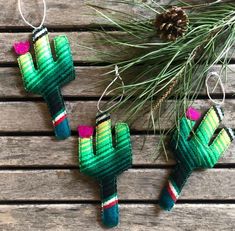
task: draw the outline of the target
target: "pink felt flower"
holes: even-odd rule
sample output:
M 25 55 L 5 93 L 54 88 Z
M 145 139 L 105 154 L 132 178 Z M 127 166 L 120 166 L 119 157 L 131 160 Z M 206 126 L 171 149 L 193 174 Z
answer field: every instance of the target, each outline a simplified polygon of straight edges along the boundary
M 14 47 L 13 45 L 16 54 L 21 55 L 25 54 L 29 51 L 30 47 L 30 42 L 28 41 L 22 41 L 24 42 L 19 42 L 14 44 Z
M 186 117 L 191 120 L 196 121 L 199 119 L 200 119 L 201 115 L 201 113 L 197 110 L 192 107 L 189 107 L 186 113 Z
M 86 126 L 80 125 L 82 126 L 78 126 L 78 133 L 81 138 L 89 138 L 93 135 L 94 129 L 92 126 Z

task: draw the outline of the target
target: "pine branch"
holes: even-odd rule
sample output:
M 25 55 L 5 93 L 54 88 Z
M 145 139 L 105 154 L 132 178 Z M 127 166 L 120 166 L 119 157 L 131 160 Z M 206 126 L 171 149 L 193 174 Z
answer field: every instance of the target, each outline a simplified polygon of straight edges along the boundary
M 155 26 L 155 19 L 146 17 L 146 11 L 151 15 L 156 15 L 156 12 L 162 11 L 161 8 L 142 3 L 136 4 L 136 7 L 141 8 L 140 12 L 145 12 L 137 16 L 129 15 L 113 18 L 112 14 L 103 10 L 102 14 L 109 22 L 113 22 L 121 31 L 126 32 L 129 36 L 112 37 L 104 41 L 119 51 L 116 55 L 120 57 L 120 61 L 112 63 L 118 66 L 122 74 L 128 71 L 137 71 L 136 78 L 124 78 L 126 96 L 124 100 L 118 104 L 115 110 L 124 109 L 130 123 L 145 113 L 149 113 L 149 128 L 154 130 L 158 129 L 162 129 L 160 121 L 162 113 L 167 113 L 162 108 L 167 99 L 172 98 L 177 100 L 174 107 L 168 112 L 166 120 L 172 119 L 177 122 L 182 114 L 186 111 L 186 107 L 197 97 L 204 83 L 207 73 L 216 63 L 222 63 L 222 70 L 228 63 L 228 52 L 234 44 L 235 38 L 235 3 L 232 1 L 215 1 L 215 2 L 204 4 L 190 5 L 183 2 L 179 3 L 180 6 L 186 9 L 189 19 L 189 25 L 188 32 L 182 37 L 173 42 L 166 42 L 158 39 Z M 127 53 L 133 56 L 126 57 Z M 96 12 L 101 13 L 100 9 Z

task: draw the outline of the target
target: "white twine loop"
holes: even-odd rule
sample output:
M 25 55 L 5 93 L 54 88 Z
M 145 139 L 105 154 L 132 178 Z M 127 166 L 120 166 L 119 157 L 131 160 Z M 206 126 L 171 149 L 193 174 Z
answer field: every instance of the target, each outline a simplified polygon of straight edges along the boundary
M 18 8 L 21 16 L 24 22 L 31 27 L 35 29 L 41 28 L 45 21 L 46 15 L 46 2 L 45 0 L 41 0 L 43 1 L 43 17 L 41 22 L 39 26 L 35 26 L 31 24 L 31 23 L 27 21 L 23 15 L 21 7 L 21 0 L 18 0 Z
M 225 100 L 226 93 L 225 90 L 221 77 L 217 72 L 210 72 L 206 78 L 206 83 L 205 81 L 206 86 L 207 94 L 209 98 L 214 104 L 219 106 L 223 104 L 224 104 Z M 212 77 L 215 76 L 218 78 L 218 81 L 214 87 L 212 91 L 212 94 L 216 88 L 219 82 L 223 95 L 223 97 L 221 102 L 217 101 L 213 99 L 212 98 L 210 94 L 210 92 L 208 82 L 211 77 Z
M 119 103 L 121 102 L 125 93 L 125 91 L 124 86 L 125 86 L 123 81 L 119 73 L 119 69 L 117 65 L 115 65 L 115 76 L 116 76 L 112 81 L 106 88 L 103 92 L 97 103 L 97 108 L 100 113 L 102 113 L 108 111 L 114 107 Z M 121 82 L 122 86 L 122 94 L 118 102 L 108 108 L 104 111 L 100 109 L 100 104 L 102 99 L 106 93 L 109 88 L 115 83 L 118 78 Z M 114 89 L 110 91 L 106 94 L 109 95 L 112 91 L 116 90 Z

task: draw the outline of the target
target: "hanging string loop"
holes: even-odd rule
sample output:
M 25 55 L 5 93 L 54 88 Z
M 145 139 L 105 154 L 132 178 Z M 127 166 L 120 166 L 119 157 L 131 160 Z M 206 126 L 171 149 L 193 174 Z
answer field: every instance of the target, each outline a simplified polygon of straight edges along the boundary
M 102 94 L 97 103 L 97 110 L 101 113 L 107 112 L 108 111 L 115 107 L 115 106 L 121 102 L 123 98 L 125 93 L 125 89 L 124 88 L 125 86 L 123 81 L 119 73 L 119 69 L 117 65 L 115 65 L 115 77 L 112 81 L 105 89 Z M 105 95 L 109 95 L 111 92 L 115 90 L 115 89 L 112 90 L 108 92 L 107 93 L 108 89 L 119 79 L 121 81 L 122 87 L 122 94 L 118 102 L 117 102 L 108 108 L 104 110 L 101 110 L 100 108 L 100 104 L 102 99 Z
M 207 75 L 205 83 L 206 87 L 207 94 L 209 98 L 211 101 L 212 102 L 216 105 L 221 106 L 223 104 L 224 104 L 226 96 L 225 88 L 220 75 L 216 72 L 211 72 Z M 211 95 L 208 82 L 209 82 L 210 78 L 213 78 L 211 77 L 215 77 L 219 80 L 218 81 L 214 87 L 212 91 L 212 93 L 214 92 L 218 84 L 219 84 L 222 91 L 223 96 L 222 101 L 217 101 L 211 97 Z
M 46 0 L 42 0 L 43 2 L 43 17 L 41 22 L 39 26 L 35 26 L 33 25 L 28 21 L 26 19 L 23 14 L 21 4 L 22 6 L 21 1 L 22 0 L 18 0 L 18 6 L 19 12 L 24 22 L 28 25 L 34 29 L 36 29 L 41 28 L 45 21 L 46 15 Z

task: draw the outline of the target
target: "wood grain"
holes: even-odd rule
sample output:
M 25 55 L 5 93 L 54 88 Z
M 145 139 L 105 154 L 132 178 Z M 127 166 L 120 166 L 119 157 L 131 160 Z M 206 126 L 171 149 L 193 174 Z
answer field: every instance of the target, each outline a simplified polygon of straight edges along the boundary
M 1 180 L 0 185 L 0 201 L 8 200 L 6 201 L 17 200 L 23 201 L 36 200 L 51 200 L 55 201 L 64 200 L 99 200 L 99 188 L 98 183 L 95 182 L 90 178 L 80 173 L 79 170 L 32 170 L 24 171 L 20 170 L 10 171 L 5 170 L 0 172 L 0 176 Z M 209 199 L 216 200 L 235 200 L 235 184 L 234 180 L 235 174 L 235 169 L 212 169 L 210 170 L 193 172 L 184 189 L 180 198 L 180 199 L 199 200 L 205 200 Z M 118 179 L 118 188 L 119 198 L 122 200 L 158 200 L 160 192 L 167 179 L 171 169 L 131 169 L 128 171 L 123 173 Z
M 50 33 L 49 36 L 51 41 L 55 36 L 66 34 L 70 42 L 73 56 L 73 60 L 76 62 L 93 63 L 100 63 L 107 62 L 116 61 L 120 60 L 120 55 L 113 55 L 117 48 L 115 48 L 108 44 L 101 43 L 101 36 L 104 36 L 104 34 L 96 32 L 61 32 L 57 33 Z M 18 41 L 24 41 L 30 39 L 31 41 L 31 33 L 2 33 L 0 37 L 0 64 L 10 63 L 14 62 L 15 64 L 17 58 L 12 48 L 14 43 Z M 124 36 L 125 34 L 118 32 L 112 32 L 112 35 L 119 36 Z M 127 55 L 131 55 L 132 52 L 128 51 Z M 233 53 L 231 57 L 234 58 L 235 54 Z M 32 55 L 34 52 L 32 49 Z M 130 57 L 126 56 L 124 57 Z
M 124 5 L 116 2 L 112 0 L 108 1 L 96 0 L 97 1 L 92 0 L 88 1 L 82 0 L 77 1 L 69 0 L 66 1 L 62 0 L 57 0 L 56 2 L 52 0 L 47 0 L 47 15 L 45 23 L 46 26 L 55 27 L 81 27 L 92 26 L 102 24 L 107 24 L 107 21 L 98 16 L 95 11 L 90 7 L 86 4 L 91 4 L 95 5 L 109 8 L 115 10 L 119 10 L 120 7 Z M 1 0 L 0 4 L 3 14 L 1 17 L 0 26 L 6 28 L 6 24 L 8 27 L 13 26 L 22 26 L 26 27 L 18 12 L 17 5 L 17 0 L 5 2 Z M 41 20 L 42 16 L 42 10 L 40 11 L 40 7 L 42 8 L 41 1 L 36 1 L 24 0 L 22 6 L 24 15 L 29 21 L 35 25 L 39 24 Z M 132 14 L 137 13 L 138 8 L 125 5 L 125 8 L 123 7 L 126 13 Z M 161 1 L 161 3 L 166 2 L 170 2 L 167 0 Z M 11 16 L 14 15 L 14 17 Z
M 63 88 L 63 95 L 69 97 L 75 97 L 80 96 L 85 97 L 90 96 L 95 97 L 99 97 L 110 80 L 115 77 L 111 74 L 104 75 L 111 69 L 104 67 L 94 67 L 96 66 L 85 67 L 80 66 L 76 68 L 76 74 L 77 78 L 70 84 L 69 84 Z M 28 94 L 23 88 L 23 85 L 21 76 L 18 68 L 9 68 L 0 68 L 0 97 L 29 97 L 40 97 L 37 95 Z M 229 65 L 226 81 L 224 77 L 224 81 L 226 84 L 226 94 L 235 94 L 235 81 L 234 79 L 235 65 Z M 222 67 L 218 65 L 213 67 L 213 71 L 217 71 L 218 73 L 221 68 Z M 136 75 L 133 72 L 127 75 L 130 80 Z M 213 93 L 221 93 L 220 88 L 216 88 L 216 91 Z M 202 94 L 206 94 L 205 89 L 203 89 Z
M 147 230 L 156 231 L 187 231 L 191 230 L 198 231 L 207 231 L 211 230 L 216 231 L 233 231 L 235 224 L 235 205 L 222 204 L 218 205 L 198 204 L 194 205 L 186 204 L 178 204 L 172 212 L 164 212 L 156 205 L 131 205 L 122 204 L 120 207 L 120 225 L 112 230 L 131 231 L 143 231 Z M 88 231 L 97 231 L 106 230 L 100 223 L 99 207 L 96 205 L 84 205 L 78 204 L 70 205 L 64 204 L 60 205 L 0 205 L 0 229 L 6 231 L 36 231 L 40 230 L 57 231 L 75 231 L 79 230 Z
M 101 24 L 105 25 L 110 24 L 108 21 L 103 19 L 100 15 L 96 14 L 95 10 L 87 5 L 90 4 L 102 7 L 119 11 L 121 8 L 123 12 L 133 15 L 139 15 L 137 14 L 144 11 L 138 7 L 125 4 L 121 4 L 120 1 L 111 0 L 107 1 L 97 0 L 91 0 L 87 1 L 83 0 L 76 1 L 70 0 L 65 1 L 63 0 L 57 0 L 56 2 L 52 0 L 47 0 L 47 16 L 45 21 L 45 25 L 51 27 L 56 28 L 60 27 L 67 28 L 86 27 L 91 26 L 97 26 Z M 0 0 L 0 6 L 2 12 L 0 22 L 0 28 L 23 27 L 28 27 L 23 21 L 20 16 L 17 7 L 17 0 L 13 0 L 9 1 Z M 42 16 L 42 8 L 41 1 L 37 0 L 36 1 L 24 0 L 22 4 L 23 11 L 24 15 L 31 23 L 35 25 L 40 24 Z M 172 3 L 172 0 L 156 0 L 156 2 L 162 5 Z M 193 0 L 195 1 L 190 1 L 195 3 L 202 2 L 206 1 Z M 129 0 L 124 1 L 127 2 L 134 2 Z M 115 11 L 114 11 L 112 15 L 116 15 Z M 147 11 L 149 16 L 151 14 Z
M 40 132 L 45 131 L 52 131 L 52 125 L 50 121 L 50 117 L 45 103 L 37 102 L 0 102 L 1 119 L 0 122 L 0 132 L 18 131 L 36 131 Z M 95 122 L 95 116 L 97 112 L 97 101 L 70 101 L 66 103 L 69 116 L 71 122 L 71 126 L 72 130 L 76 131 L 78 124 L 84 124 L 93 125 Z M 223 121 L 225 126 L 234 128 L 235 112 L 235 100 L 231 100 L 227 99 L 225 106 L 224 104 L 225 117 Z M 162 115 L 160 120 L 162 128 L 169 129 L 174 125 L 173 120 L 168 119 L 165 115 L 168 113 L 175 101 L 169 101 L 163 106 L 166 110 Z M 134 123 L 131 126 L 132 130 L 140 131 L 148 129 L 146 122 L 148 118 L 147 115 L 140 118 Z M 208 110 L 209 102 L 205 100 L 196 100 L 194 103 L 194 107 L 201 110 Z M 119 120 L 125 120 L 125 115 L 121 115 L 113 112 L 112 117 L 113 123 Z
M 77 150 L 78 146 L 77 138 L 72 137 L 62 142 L 55 141 L 54 137 L 42 136 L 2 136 L 0 139 L 0 166 L 5 167 L 22 167 L 26 166 L 35 167 L 45 166 L 68 167 L 74 167 L 78 166 Z M 161 146 L 157 146 L 160 141 L 160 137 L 156 135 L 145 136 L 133 135 L 132 137 L 133 159 L 133 165 L 138 166 L 143 165 L 155 167 L 164 166 L 171 166 L 175 164 L 174 158 L 173 158 L 168 146 L 166 144 L 167 153 L 170 160 L 167 161 Z M 218 163 L 223 164 L 235 164 L 235 144 L 233 143 L 227 151 L 225 155 L 220 159 Z M 143 145 L 145 138 L 146 138 L 145 144 Z

